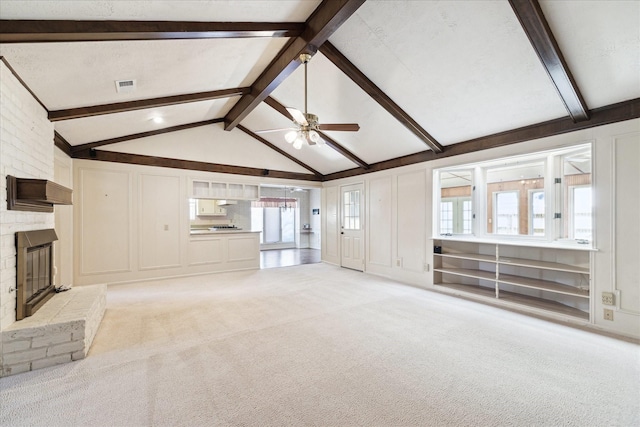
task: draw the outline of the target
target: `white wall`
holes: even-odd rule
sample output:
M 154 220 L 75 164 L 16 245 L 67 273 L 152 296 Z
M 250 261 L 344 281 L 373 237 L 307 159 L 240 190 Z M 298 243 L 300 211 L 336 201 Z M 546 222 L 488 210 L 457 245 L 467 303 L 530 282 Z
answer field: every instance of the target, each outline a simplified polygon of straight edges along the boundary
M 55 229 L 58 237 L 58 241 L 54 243 L 55 267 L 54 285 L 59 286 L 71 286 L 73 283 L 73 206 L 67 205 L 54 205 L 55 225 Z M 54 181 L 59 184 L 71 189 L 73 189 L 73 178 L 72 159 L 56 147 L 54 150 Z
M 309 237 L 309 248 L 321 250 L 321 231 L 322 227 L 321 218 L 322 212 L 313 216 L 313 209 L 321 209 L 321 189 L 309 189 L 309 209 L 311 210 L 309 223 L 312 231 Z
M 54 125 L 47 119 L 47 112 L 20 83 L 3 62 L 0 63 L 0 202 L 0 331 L 15 322 L 15 309 L 16 293 L 9 290 L 16 287 L 16 263 L 15 232 L 23 231 L 54 228 L 54 214 L 23 211 L 7 211 L 6 175 L 10 175 L 22 178 L 54 179 Z
M 640 229 L 638 218 L 640 206 L 640 149 L 640 119 L 610 125 L 434 161 L 324 183 L 322 194 L 323 228 L 322 258 L 326 262 L 340 265 L 338 199 L 340 186 L 364 180 L 367 204 L 365 214 L 367 219 L 365 271 L 427 288 L 433 285 L 433 273 L 425 271 L 432 262 L 432 221 L 433 169 L 493 159 L 594 141 L 594 194 L 596 206 L 596 229 L 594 261 L 592 327 L 629 336 L 640 337 Z M 617 304 L 613 322 L 604 320 L 601 292 L 617 292 Z
M 203 237 L 191 238 L 190 233 L 189 204 L 191 179 L 238 183 L 256 184 L 267 180 L 261 177 L 250 177 L 174 169 L 83 160 L 73 160 L 74 180 L 74 285 L 127 282 L 165 277 L 181 276 L 234 269 L 259 268 L 259 254 L 256 246 L 256 260 L 230 261 L 231 255 L 225 260 L 226 253 L 234 250 L 222 237 L 216 241 Z M 229 206 L 227 217 L 222 222 L 229 220 L 230 214 L 244 229 L 244 219 L 235 216 L 243 214 Z M 268 179 L 270 183 L 295 186 L 301 183 Z M 229 244 L 237 248 L 242 242 L 237 241 Z

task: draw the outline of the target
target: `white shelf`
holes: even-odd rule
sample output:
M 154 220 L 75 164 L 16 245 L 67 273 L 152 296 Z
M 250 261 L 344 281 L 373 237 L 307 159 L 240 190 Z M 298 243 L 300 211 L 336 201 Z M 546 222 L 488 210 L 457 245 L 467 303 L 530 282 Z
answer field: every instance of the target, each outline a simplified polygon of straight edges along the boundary
M 496 304 L 497 303 L 517 304 L 519 306 L 524 306 L 572 317 L 584 320 L 589 320 L 589 315 L 587 312 L 562 304 L 556 301 L 529 296 L 507 291 L 500 291 L 500 298 L 495 298 L 495 290 L 491 288 L 453 283 L 435 283 L 435 288 L 441 290 L 458 295 L 467 295 L 475 297 L 480 297 L 482 301 Z
M 519 276 L 499 274 L 498 282 L 527 288 L 547 291 L 584 298 L 589 298 L 589 291 L 571 286 L 545 280 L 528 278 Z
M 570 272 L 574 273 L 589 274 L 589 270 L 588 268 L 566 264 L 551 262 L 527 259 L 500 257 L 497 263 L 507 265 L 549 270 Z
M 581 251 L 598 251 L 592 244 L 580 244 L 571 240 L 563 240 L 547 241 L 531 239 L 532 240 L 525 240 L 521 238 L 516 239 L 496 238 L 481 238 L 473 236 L 468 236 L 456 235 L 454 236 L 449 236 L 431 237 L 431 240 L 445 242 L 461 242 L 481 244 L 486 244 L 510 246 L 533 247 L 556 249 L 561 249 Z
M 480 270 L 456 268 L 435 268 L 434 271 L 440 272 L 446 274 L 450 274 L 454 275 L 480 279 L 483 280 L 496 281 L 496 273 L 488 271 Z
M 192 198 L 213 199 L 246 200 L 258 200 L 260 197 L 260 186 L 257 184 L 250 184 L 232 183 L 208 181 L 206 180 L 191 179 L 191 192 Z
M 533 308 L 585 320 L 589 320 L 590 298 L 590 290 L 580 285 L 590 286 L 590 268 L 584 266 L 590 264 L 591 254 L 586 251 L 559 247 L 551 248 L 546 246 L 491 242 L 466 239 L 455 240 L 448 238 L 434 240 L 434 245 L 440 246 L 442 253 L 434 253 L 434 286 L 446 289 L 458 295 L 471 295 L 491 299 L 495 304 L 497 299 L 501 305 L 524 305 Z M 480 286 L 482 281 L 494 282 L 495 286 Z M 494 251 L 496 255 L 486 255 Z
M 449 258 L 478 261 L 482 262 L 497 263 L 495 255 L 488 255 L 468 253 L 443 253 L 439 254 L 434 252 L 434 256 L 438 256 L 448 258 Z

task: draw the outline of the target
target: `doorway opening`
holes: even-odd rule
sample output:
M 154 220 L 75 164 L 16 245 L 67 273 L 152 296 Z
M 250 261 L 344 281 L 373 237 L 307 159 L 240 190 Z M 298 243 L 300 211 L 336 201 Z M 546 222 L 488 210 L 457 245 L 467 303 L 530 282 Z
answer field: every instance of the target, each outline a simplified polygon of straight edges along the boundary
M 260 231 L 261 268 L 280 267 L 321 262 L 320 242 L 320 213 L 321 189 L 277 186 L 261 186 L 261 199 L 251 202 L 251 229 Z

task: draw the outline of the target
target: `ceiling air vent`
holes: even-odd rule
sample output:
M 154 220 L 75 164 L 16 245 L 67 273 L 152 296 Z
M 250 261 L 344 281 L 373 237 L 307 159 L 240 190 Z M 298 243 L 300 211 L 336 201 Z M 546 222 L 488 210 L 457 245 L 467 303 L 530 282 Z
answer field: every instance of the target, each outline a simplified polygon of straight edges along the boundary
M 130 79 L 132 80 L 117 80 L 115 81 L 116 87 L 118 93 L 123 93 L 132 92 L 135 90 L 136 86 L 136 80 Z

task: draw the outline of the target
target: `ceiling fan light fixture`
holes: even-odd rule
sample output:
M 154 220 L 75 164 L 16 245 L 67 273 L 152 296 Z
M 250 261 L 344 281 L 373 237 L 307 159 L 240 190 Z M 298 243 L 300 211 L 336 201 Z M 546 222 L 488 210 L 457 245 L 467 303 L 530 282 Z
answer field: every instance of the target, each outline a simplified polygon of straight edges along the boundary
M 288 130 L 284 136 L 286 142 L 293 145 L 295 149 L 301 149 L 305 143 L 311 146 L 316 145 L 326 145 L 326 141 L 321 136 L 320 131 L 328 130 L 331 131 L 358 131 L 359 127 L 356 123 L 330 124 L 320 124 L 317 115 L 308 112 L 308 91 L 307 66 L 312 54 L 304 53 L 299 56 L 300 61 L 304 67 L 304 113 L 296 108 L 285 107 L 286 113 L 281 111 L 283 114 L 288 116 L 293 122 L 292 128 L 257 131 L 257 133 L 281 131 Z
M 286 141 L 291 144 L 292 143 L 298 138 L 298 131 L 292 130 L 288 132 L 284 136 Z
M 315 143 L 320 143 L 321 138 L 320 137 L 318 133 L 314 130 L 310 130 L 309 133 L 309 140 Z

